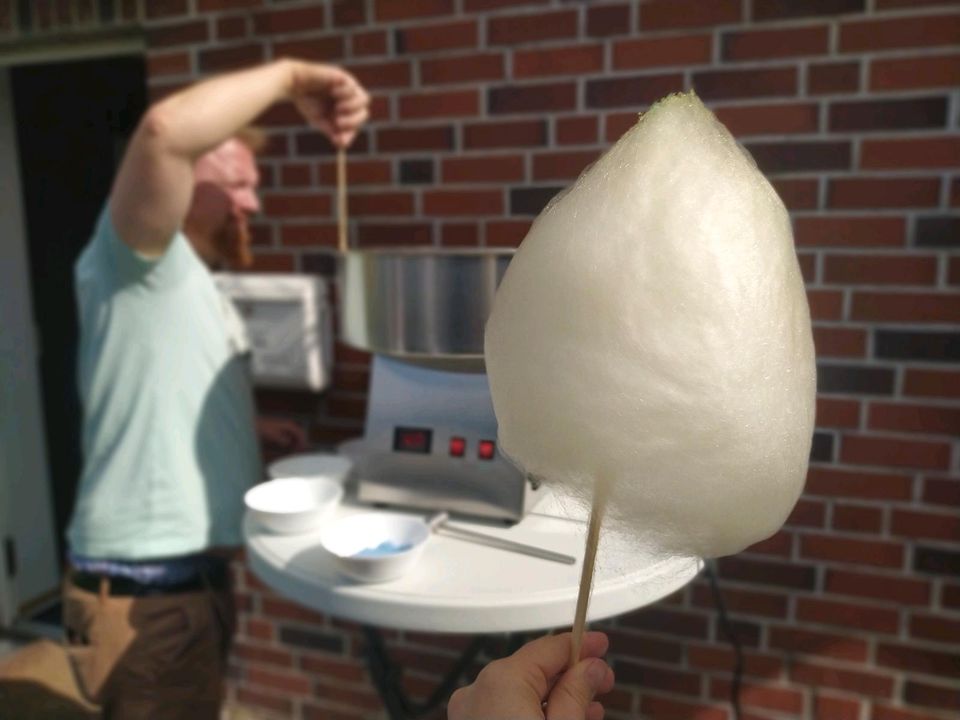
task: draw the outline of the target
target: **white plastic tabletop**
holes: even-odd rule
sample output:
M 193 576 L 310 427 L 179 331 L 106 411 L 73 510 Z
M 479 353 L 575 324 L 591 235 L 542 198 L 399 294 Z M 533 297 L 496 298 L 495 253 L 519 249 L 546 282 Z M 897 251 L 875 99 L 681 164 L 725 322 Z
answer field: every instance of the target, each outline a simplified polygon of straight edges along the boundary
M 359 623 L 404 630 L 455 633 L 523 632 L 570 626 L 573 620 L 581 569 L 587 523 L 564 516 L 563 507 L 548 497 L 521 521 L 510 528 L 458 521 L 451 524 L 572 555 L 578 558 L 576 565 L 566 565 L 485 546 L 442 535 L 431 536 L 417 565 L 406 576 L 384 583 L 363 585 L 338 573 L 333 559 L 320 544 L 321 529 L 298 535 L 278 535 L 262 529 L 248 517 L 244 527 L 248 563 L 257 576 L 279 594 L 315 610 Z M 589 620 L 605 619 L 652 603 L 688 583 L 700 571 L 703 561 L 692 557 L 656 557 L 638 552 L 611 552 L 602 539 L 588 615 Z M 371 510 L 348 501 L 337 509 L 333 518 Z M 390 511 L 422 517 L 426 514 Z

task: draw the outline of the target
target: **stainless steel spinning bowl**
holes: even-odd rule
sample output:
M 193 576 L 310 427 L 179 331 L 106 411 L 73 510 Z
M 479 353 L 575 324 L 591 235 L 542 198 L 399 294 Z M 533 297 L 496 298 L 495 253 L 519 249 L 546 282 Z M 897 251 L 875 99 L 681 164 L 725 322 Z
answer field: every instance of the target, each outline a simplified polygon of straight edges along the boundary
M 485 323 L 491 311 L 495 291 L 513 255 L 514 249 L 486 248 L 454 249 L 426 248 L 350 250 L 342 258 L 339 275 L 341 294 L 341 333 L 346 343 L 378 354 L 425 359 L 482 359 Z

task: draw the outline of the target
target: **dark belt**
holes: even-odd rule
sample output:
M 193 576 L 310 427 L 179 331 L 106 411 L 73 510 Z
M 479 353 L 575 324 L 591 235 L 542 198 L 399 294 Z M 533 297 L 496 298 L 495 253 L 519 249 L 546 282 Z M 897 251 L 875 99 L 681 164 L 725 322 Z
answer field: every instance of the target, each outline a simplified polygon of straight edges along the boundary
M 104 576 L 99 574 L 76 571 L 71 574 L 71 581 L 73 585 L 88 592 L 99 593 L 102 578 L 107 577 L 110 596 L 129 596 L 138 597 L 171 595 L 202 591 L 208 589 L 217 591 L 229 589 L 229 569 L 225 566 L 198 571 L 197 575 L 187 580 L 171 584 L 145 583 L 124 576 Z

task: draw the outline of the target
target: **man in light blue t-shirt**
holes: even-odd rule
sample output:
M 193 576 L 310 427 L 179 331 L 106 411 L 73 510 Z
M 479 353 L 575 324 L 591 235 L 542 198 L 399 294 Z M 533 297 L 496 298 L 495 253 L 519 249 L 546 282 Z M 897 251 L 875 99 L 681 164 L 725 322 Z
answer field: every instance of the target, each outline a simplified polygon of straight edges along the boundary
M 152 718 L 160 707 L 165 718 L 218 718 L 226 651 L 234 627 L 227 558 L 241 542 L 242 497 L 262 474 L 244 338 L 233 307 L 216 291 L 209 268 L 247 266 L 250 261 L 248 216 L 261 208 L 255 192 L 259 180 L 254 155 L 260 140 L 246 125 L 277 101 L 292 100 L 308 122 L 327 135 L 335 147 L 349 146 L 368 114 L 369 96 L 351 75 L 330 65 L 283 60 L 208 80 L 174 94 L 149 108 L 133 137 L 97 226 L 75 269 L 80 325 L 78 375 L 83 411 L 84 464 L 75 509 L 67 532 L 71 569 L 65 584 L 64 617 L 69 653 L 83 692 L 111 718 Z M 288 425 L 262 423 L 261 436 L 299 439 Z

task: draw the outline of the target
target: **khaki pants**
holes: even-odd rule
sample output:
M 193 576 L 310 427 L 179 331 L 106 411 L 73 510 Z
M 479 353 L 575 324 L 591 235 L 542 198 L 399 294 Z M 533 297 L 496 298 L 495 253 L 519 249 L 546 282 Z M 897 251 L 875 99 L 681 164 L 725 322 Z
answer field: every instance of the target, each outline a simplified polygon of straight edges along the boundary
M 228 651 L 235 628 L 235 612 L 231 588 L 144 597 L 110 596 L 108 579 L 101 580 L 100 592 L 89 592 L 75 586 L 68 577 L 64 589 L 64 625 L 68 640 L 67 651 L 82 693 L 88 700 L 101 706 L 106 720 L 202 720 L 219 718 Z

